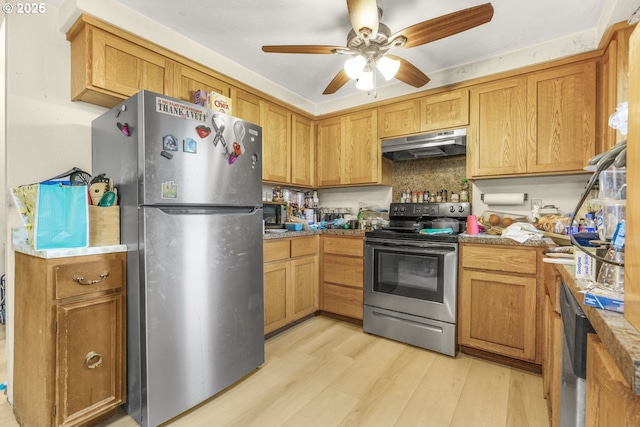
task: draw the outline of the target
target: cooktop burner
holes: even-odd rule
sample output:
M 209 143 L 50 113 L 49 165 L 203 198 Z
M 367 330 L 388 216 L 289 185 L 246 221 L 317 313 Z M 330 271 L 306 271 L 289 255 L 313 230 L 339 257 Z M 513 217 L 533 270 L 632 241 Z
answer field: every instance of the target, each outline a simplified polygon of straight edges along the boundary
M 381 238 L 405 240 L 427 240 L 445 242 L 458 242 L 457 234 L 464 231 L 466 227 L 466 217 L 471 214 L 470 203 L 391 203 L 389 213 L 389 226 L 365 233 L 366 237 L 370 238 L 374 237 Z M 450 234 L 446 234 L 436 231 L 444 228 L 449 228 L 447 222 L 457 227 L 458 231 Z M 422 230 L 433 230 L 429 231 L 419 232 Z

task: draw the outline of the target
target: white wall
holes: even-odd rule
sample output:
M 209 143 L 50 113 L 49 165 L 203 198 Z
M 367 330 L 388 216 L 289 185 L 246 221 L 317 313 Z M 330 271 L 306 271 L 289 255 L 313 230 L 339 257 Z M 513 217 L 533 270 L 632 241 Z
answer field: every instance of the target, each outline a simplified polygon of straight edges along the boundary
M 70 46 L 63 33 L 59 32 L 57 10 L 48 4 L 46 12 L 41 15 L 25 15 L 11 14 L 6 16 L 6 130 L 6 188 L 40 181 L 66 171 L 75 166 L 89 171 L 91 164 L 90 126 L 93 119 L 103 112 L 104 108 L 82 103 L 70 102 Z M 7 336 L 9 401 L 13 400 L 11 384 L 13 339 L 13 252 L 8 249 L 6 258 L 7 286 Z M 20 219 L 14 206 L 7 203 L 7 230 L 20 224 Z M 6 239 L 9 249 L 11 235 L 6 235 Z
M 472 199 L 472 210 L 474 215 L 480 215 L 486 210 L 510 213 L 529 216 L 531 212 L 531 199 L 541 199 L 544 205 L 554 205 L 565 213 L 572 213 L 586 187 L 591 175 L 585 174 L 575 175 L 544 177 L 528 177 L 476 180 L 473 184 Z M 527 193 L 529 199 L 521 205 L 488 205 L 481 201 L 481 193 Z
M 318 191 L 321 208 L 351 208 L 353 215 L 357 214 L 359 208 L 364 204 L 371 205 L 383 209 L 388 209 L 392 199 L 392 187 L 380 186 L 367 187 L 328 189 Z

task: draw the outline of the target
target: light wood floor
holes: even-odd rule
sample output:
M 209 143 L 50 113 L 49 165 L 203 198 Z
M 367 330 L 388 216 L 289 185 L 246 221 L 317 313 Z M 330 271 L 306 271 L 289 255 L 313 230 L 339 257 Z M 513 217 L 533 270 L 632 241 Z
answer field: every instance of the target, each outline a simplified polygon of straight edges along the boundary
M 359 426 L 375 427 L 410 426 L 519 426 L 548 427 L 546 403 L 542 397 L 542 381 L 541 376 L 460 354 L 453 358 L 364 333 L 360 327 L 320 316 L 311 319 L 266 341 L 266 364 L 233 387 L 169 423 L 171 427 L 240 426 L 344 427 Z M 0 400 L 0 427 L 18 426 L 6 398 Z M 123 412 L 100 425 L 104 427 L 136 427 L 136 423 Z M 4 326 L 0 332 L 0 383 L 6 372 L 6 359 L 4 355 Z

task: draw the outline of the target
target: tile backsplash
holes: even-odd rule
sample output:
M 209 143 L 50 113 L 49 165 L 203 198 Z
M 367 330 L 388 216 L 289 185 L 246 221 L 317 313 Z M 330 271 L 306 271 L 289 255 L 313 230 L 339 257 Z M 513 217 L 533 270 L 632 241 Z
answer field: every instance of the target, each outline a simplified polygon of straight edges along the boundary
M 462 179 L 466 177 L 466 156 L 461 156 L 443 157 L 405 161 L 398 161 L 393 163 L 393 187 L 392 196 L 393 202 L 400 202 L 402 193 L 409 189 L 412 191 L 423 191 L 427 190 L 431 193 L 445 189 L 447 190 L 449 195 L 453 193 L 459 193 L 461 187 L 460 183 Z

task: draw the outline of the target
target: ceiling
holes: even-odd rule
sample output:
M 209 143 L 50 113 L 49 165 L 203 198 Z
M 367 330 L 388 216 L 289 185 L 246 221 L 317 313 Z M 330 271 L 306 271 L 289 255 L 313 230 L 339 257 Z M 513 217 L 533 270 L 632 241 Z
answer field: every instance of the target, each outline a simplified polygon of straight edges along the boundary
M 354 82 L 349 82 L 333 95 L 321 95 L 325 88 L 342 67 L 347 57 L 342 55 L 264 53 L 260 48 L 264 45 L 345 45 L 347 34 L 351 28 L 345 0 L 114 0 L 136 11 L 258 74 L 302 98 L 318 104 L 359 93 Z M 491 0 L 495 14 L 490 22 L 456 35 L 417 47 L 394 50 L 394 54 L 411 62 L 430 77 L 434 74 L 489 58 L 499 58 L 508 53 L 568 36 L 565 55 L 593 49 L 597 44 L 597 27 L 615 11 L 626 20 L 640 3 L 636 0 Z M 395 32 L 417 23 L 462 9 L 482 4 L 488 0 L 377 0 L 383 11 L 382 21 Z M 396 85 L 400 90 L 411 91 L 417 90 L 396 80 L 385 82 L 380 76 L 377 86 Z M 428 84 L 418 90 L 425 90 L 432 86 Z M 541 52 L 540 61 L 547 60 Z

